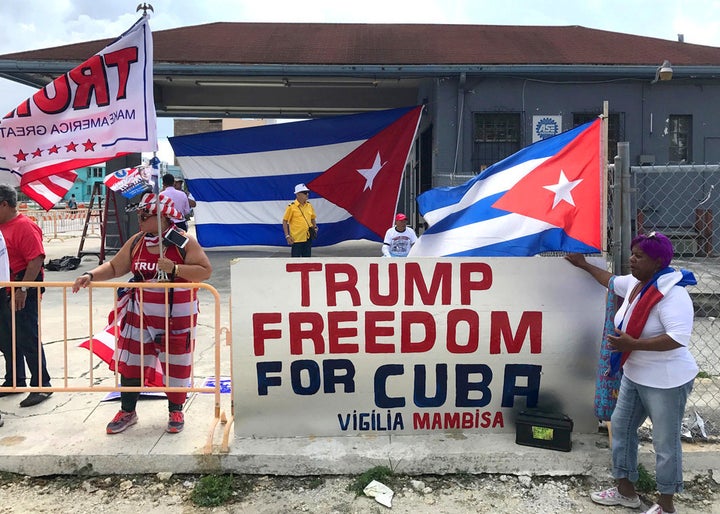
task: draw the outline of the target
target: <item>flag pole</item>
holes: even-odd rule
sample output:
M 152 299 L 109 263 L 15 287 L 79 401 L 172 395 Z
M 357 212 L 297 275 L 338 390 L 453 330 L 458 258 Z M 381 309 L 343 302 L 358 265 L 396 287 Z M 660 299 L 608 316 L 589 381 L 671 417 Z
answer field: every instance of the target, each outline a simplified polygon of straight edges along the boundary
M 600 173 L 602 198 L 601 203 L 601 249 L 604 256 L 607 257 L 608 251 L 608 235 L 607 230 L 608 222 L 607 218 L 608 200 L 608 132 L 609 103 L 606 99 L 603 103 L 603 113 L 601 117 L 601 144 Z
M 153 156 L 150 162 L 156 176 L 155 187 L 155 193 L 156 211 L 158 227 L 159 247 L 159 256 L 160 258 L 164 257 L 164 250 L 162 228 L 159 195 L 160 197 L 160 179 L 161 181 L 159 166 L 160 161 L 155 152 L 153 152 Z M 170 281 L 167 273 L 158 268 L 156 274 L 158 282 L 168 282 Z

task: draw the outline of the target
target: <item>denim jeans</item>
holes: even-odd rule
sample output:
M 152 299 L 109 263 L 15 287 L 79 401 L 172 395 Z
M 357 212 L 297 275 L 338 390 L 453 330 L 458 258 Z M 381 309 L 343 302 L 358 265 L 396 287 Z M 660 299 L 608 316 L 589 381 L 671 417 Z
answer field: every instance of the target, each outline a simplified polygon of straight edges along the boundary
M 683 491 L 681 432 L 681 425 L 684 414 L 687 398 L 692 390 L 694 379 L 680 386 L 667 389 L 662 389 L 644 386 L 634 383 L 623 375 L 617 404 L 611 417 L 612 435 L 612 471 L 615 479 L 626 478 L 634 483 L 638 481 L 638 429 L 649 415 L 652 422 L 653 445 L 656 456 L 655 472 L 658 492 L 662 494 L 673 494 Z

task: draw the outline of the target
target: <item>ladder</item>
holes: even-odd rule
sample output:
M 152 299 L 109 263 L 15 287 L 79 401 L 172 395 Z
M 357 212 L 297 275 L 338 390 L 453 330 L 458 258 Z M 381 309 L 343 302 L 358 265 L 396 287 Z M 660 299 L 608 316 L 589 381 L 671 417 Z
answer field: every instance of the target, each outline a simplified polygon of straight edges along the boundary
M 121 248 L 125 241 L 122 231 L 120 220 L 120 214 L 118 210 L 114 193 L 111 191 L 106 195 L 103 194 L 102 188 L 105 187 L 103 183 L 95 182 L 93 186 L 87 212 L 77 256 L 81 260 L 85 255 L 96 256 L 101 264 L 105 261 L 106 253 L 115 253 Z M 97 201 L 97 208 L 100 218 L 100 237 L 101 239 L 99 251 L 95 250 L 84 250 L 85 243 L 91 218 L 93 215 L 96 199 Z M 114 230 L 109 233 L 107 224 L 111 217 L 114 218 L 116 233 Z M 103 206 L 102 197 L 106 196 L 106 200 Z

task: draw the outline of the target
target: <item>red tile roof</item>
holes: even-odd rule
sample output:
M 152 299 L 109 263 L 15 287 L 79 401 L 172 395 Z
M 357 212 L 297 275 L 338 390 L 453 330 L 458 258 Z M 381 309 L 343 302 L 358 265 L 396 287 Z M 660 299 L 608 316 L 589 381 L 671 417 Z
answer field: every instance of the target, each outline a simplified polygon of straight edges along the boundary
M 235 23 L 220 22 L 153 32 L 155 63 L 197 64 L 202 63 L 317 65 L 514 65 L 580 65 L 589 64 L 618 65 L 659 65 L 665 58 L 675 66 L 720 66 L 720 48 L 599 30 L 578 26 L 516 26 L 482 25 L 265 23 Z M 112 40 L 103 40 L 3 55 L 0 59 L 56 61 L 82 61 L 108 44 Z

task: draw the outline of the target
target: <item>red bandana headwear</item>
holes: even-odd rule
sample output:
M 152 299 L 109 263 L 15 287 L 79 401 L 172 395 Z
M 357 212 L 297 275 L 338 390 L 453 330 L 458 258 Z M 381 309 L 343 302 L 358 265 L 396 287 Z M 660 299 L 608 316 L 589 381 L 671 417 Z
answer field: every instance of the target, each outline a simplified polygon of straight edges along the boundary
M 162 194 L 159 195 L 160 215 L 173 219 L 178 219 L 184 216 L 175 208 L 174 203 L 170 198 Z M 152 214 L 156 214 L 158 202 L 157 203 L 156 195 L 152 193 L 145 193 L 143 196 L 137 208 Z

